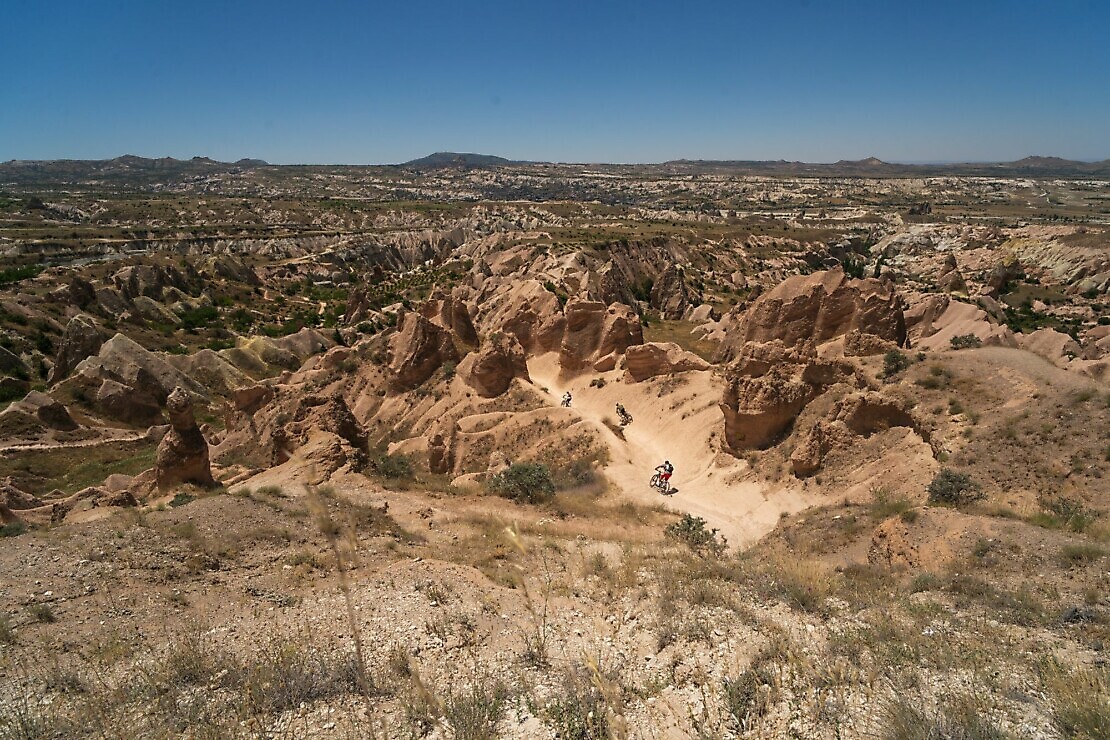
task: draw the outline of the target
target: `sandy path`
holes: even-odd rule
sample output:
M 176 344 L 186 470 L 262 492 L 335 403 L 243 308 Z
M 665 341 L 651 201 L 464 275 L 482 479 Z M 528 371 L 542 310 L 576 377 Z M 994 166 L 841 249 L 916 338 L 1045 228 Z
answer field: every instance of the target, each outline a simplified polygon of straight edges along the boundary
M 681 388 L 660 397 L 657 384 L 623 382 L 621 371 L 598 374 L 587 374 L 566 380 L 559 379 L 557 357 L 552 353 L 529 361 L 529 373 L 535 385 L 546 388 L 552 404 L 558 406 L 565 391 L 570 390 L 573 396 L 572 411 L 596 428 L 609 447 L 611 460 L 605 471 L 608 478 L 627 497 L 645 504 L 665 503 L 668 507 L 701 517 L 727 537 L 730 544 L 742 547 L 752 544 L 774 527 L 782 512 L 797 512 L 818 501 L 795 486 L 776 487 L 746 478 L 747 464 L 728 455 L 715 453 L 714 438 L 724 426 L 717 400 L 721 394 L 710 372 L 689 372 Z M 667 459 L 676 467 L 672 483 L 679 491 L 665 498 L 647 484 L 655 467 Z M 625 429 L 623 440 L 603 423 L 604 419 L 615 420 L 615 403 L 622 402 L 636 421 Z M 602 388 L 589 387 L 590 381 L 601 376 L 606 382 Z

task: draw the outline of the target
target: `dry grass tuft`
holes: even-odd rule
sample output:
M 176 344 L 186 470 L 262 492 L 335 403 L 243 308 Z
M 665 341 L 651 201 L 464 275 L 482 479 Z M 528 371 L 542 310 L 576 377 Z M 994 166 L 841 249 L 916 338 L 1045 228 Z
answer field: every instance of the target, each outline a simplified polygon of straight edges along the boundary
M 1090 668 L 1068 668 L 1050 658 L 1042 663 L 1039 670 L 1041 680 L 1052 702 L 1054 719 L 1057 726 L 1066 737 L 1092 739 L 1110 737 L 1110 671 L 1105 666 Z

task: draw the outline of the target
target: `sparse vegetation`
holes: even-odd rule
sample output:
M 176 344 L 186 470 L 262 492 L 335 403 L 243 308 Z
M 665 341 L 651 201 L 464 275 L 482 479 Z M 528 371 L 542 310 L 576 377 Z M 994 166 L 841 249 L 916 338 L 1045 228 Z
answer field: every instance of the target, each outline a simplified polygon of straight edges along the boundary
M 980 499 L 984 497 L 981 487 L 971 479 L 969 475 L 946 468 L 942 468 L 928 486 L 929 503 L 955 505 L 964 505 Z
M 720 556 L 728 546 L 725 539 L 719 535 L 719 530 L 708 528 L 705 519 L 688 514 L 684 514 L 681 519 L 667 526 L 665 533 L 667 537 L 684 544 L 697 554 L 704 556 Z
M 490 477 L 486 485 L 492 493 L 520 503 L 541 503 L 551 500 L 555 492 L 555 486 L 550 471 L 545 464 L 534 463 L 514 463 L 505 470 Z
M 908 356 L 899 350 L 891 350 L 884 355 L 882 373 L 882 377 L 888 379 L 893 377 L 905 370 L 910 366 L 911 362 Z
M 951 347 L 957 350 L 981 347 L 982 343 L 981 339 L 973 334 L 967 334 L 951 337 L 950 342 Z
M 50 605 L 43 603 L 30 605 L 27 610 L 30 617 L 36 621 L 42 623 L 54 623 L 57 619 Z
M 372 462 L 372 468 L 375 474 L 382 478 L 396 480 L 411 480 L 415 473 L 411 458 L 407 455 L 401 454 L 386 454 L 378 457 Z

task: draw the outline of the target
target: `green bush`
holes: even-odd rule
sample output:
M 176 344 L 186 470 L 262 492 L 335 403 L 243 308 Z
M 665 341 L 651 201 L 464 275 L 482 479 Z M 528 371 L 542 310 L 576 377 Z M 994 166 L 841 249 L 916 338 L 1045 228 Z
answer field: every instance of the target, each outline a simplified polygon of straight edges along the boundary
M 39 265 L 28 265 L 24 266 L 0 270 L 0 286 L 3 286 L 19 282 L 22 280 L 36 276 L 42 271 L 43 267 Z
M 195 497 L 187 492 L 182 491 L 177 493 L 169 503 L 170 506 L 174 508 L 185 505 L 195 500 Z
M 495 494 L 514 501 L 524 503 L 541 503 L 553 499 L 555 487 L 550 471 L 546 465 L 535 463 L 516 463 L 501 473 L 491 476 L 487 484 L 488 489 Z
M 22 398 L 27 393 L 17 385 L 12 384 L 5 386 L 0 386 L 0 404 L 2 404 Z
M 669 525 L 665 530 L 665 536 L 687 545 L 692 550 L 701 555 L 709 555 L 720 556 L 725 550 L 727 546 L 727 539 L 718 536 L 719 530 L 707 528 L 705 519 L 688 514 L 684 514 L 682 519 Z
M 984 497 L 981 487 L 967 475 L 947 468 L 942 468 L 928 485 L 929 503 L 958 505 L 966 504 Z
M 199 306 L 195 308 L 189 308 L 180 314 L 183 328 L 187 330 L 206 327 L 220 316 L 217 308 L 213 306 Z
M 0 537 L 13 537 L 22 534 L 25 530 L 25 525 L 19 521 L 14 521 L 10 523 L 0 526 Z
M 381 477 L 391 479 L 410 479 L 414 477 L 414 470 L 411 458 L 407 455 L 401 454 L 385 454 L 373 461 L 372 466 L 375 473 Z
M 898 350 L 891 350 L 884 355 L 884 361 L 882 373 L 882 377 L 889 378 L 894 376 L 908 368 L 910 364 L 910 359 L 902 352 Z
M 973 334 L 954 336 L 950 338 L 950 343 L 953 349 L 957 349 L 976 348 L 981 346 L 982 342 L 978 337 Z

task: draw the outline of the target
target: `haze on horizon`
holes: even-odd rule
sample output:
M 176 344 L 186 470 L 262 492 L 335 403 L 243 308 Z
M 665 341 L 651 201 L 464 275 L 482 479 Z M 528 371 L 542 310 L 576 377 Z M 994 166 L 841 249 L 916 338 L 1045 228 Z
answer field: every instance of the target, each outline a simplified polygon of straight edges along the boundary
M 481 152 L 513 159 L 576 162 L 656 162 L 674 159 L 778 159 L 825 162 L 874 156 L 889 162 L 1007 161 L 1038 154 L 1090 161 L 1110 158 L 1110 110 L 1104 40 L 1110 33 L 1110 5 L 1093 0 L 894 4 L 869 0 L 835 3 L 795 0 L 778 3 L 694 2 L 677 9 L 660 2 L 415 2 L 398 5 L 327 2 L 92 3 L 61 0 L 49 9 L 25 2 L 9 7 L 0 37 L 0 159 L 104 159 L 126 154 L 188 158 L 199 154 L 228 162 L 250 156 L 276 163 L 397 163 L 438 151 Z

